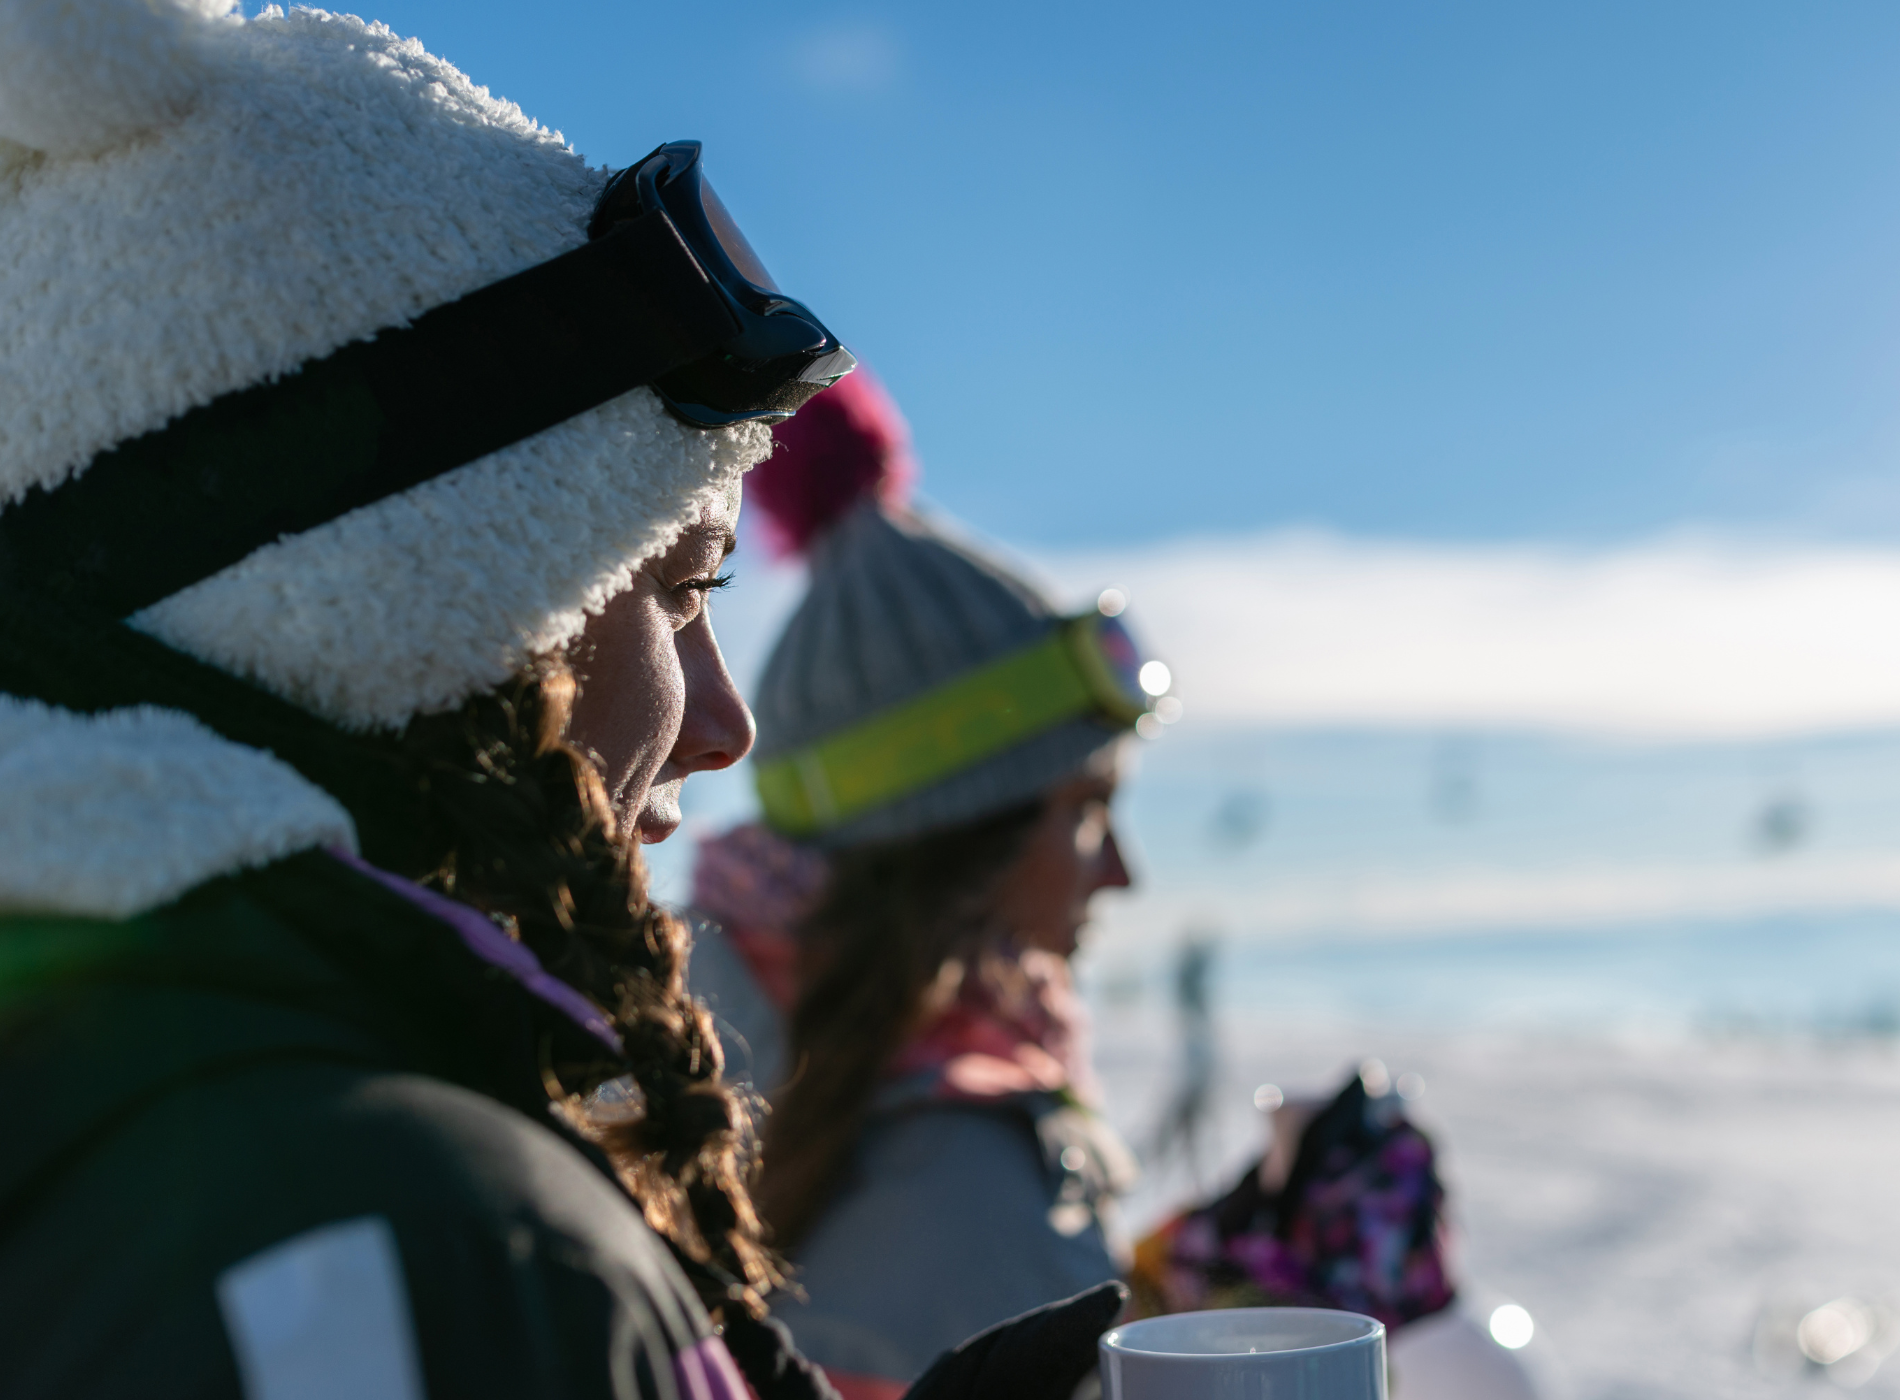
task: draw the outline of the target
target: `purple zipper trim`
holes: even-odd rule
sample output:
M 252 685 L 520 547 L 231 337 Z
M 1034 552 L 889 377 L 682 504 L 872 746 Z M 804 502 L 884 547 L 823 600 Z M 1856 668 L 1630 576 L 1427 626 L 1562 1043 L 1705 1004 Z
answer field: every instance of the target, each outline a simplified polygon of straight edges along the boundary
M 600 1009 L 570 985 L 547 972 L 530 949 L 511 938 L 489 918 L 477 910 L 375 866 L 340 846 L 325 847 L 331 857 L 373 880 L 454 929 L 471 952 L 484 961 L 507 972 L 535 996 L 558 1009 L 618 1054 L 624 1053 L 623 1041 Z
M 679 1390 L 689 1400 L 749 1400 L 747 1387 L 721 1337 L 707 1337 L 688 1350 L 676 1354 L 673 1359 L 673 1370 Z

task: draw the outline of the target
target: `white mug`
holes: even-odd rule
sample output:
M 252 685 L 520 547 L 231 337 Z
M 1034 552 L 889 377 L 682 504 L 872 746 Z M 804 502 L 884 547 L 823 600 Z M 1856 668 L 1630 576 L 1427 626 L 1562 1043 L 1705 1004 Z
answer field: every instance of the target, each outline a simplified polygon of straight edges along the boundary
M 1104 1400 L 1386 1400 L 1385 1328 L 1379 1321 L 1359 1314 L 1312 1308 L 1248 1308 L 1167 1315 L 1124 1324 L 1105 1333 L 1099 1343 Z

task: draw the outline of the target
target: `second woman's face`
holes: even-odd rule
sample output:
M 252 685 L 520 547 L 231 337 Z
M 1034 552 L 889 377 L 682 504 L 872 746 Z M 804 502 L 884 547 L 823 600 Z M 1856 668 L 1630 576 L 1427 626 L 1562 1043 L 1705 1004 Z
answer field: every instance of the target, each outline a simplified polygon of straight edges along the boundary
M 1087 921 L 1091 897 L 1102 888 L 1127 888 L 1132 882 L 1119 850 L 1112 824 L 1110 806 L 1116 785 L 1112 776 L 1084 773 L 1059 784 L 1046 795 L 1044 809 L 1016 862 L 1004 874 L 995 911 L 1001 920 L 1024 944 L 1068 957 L 1076 951 L 1080 931 Z
M 631 825 L 642 843 L 663 841 L 680 825 L 679 790 L 690 773 L 722 769 L 739 761 L 751 747 L 755 734 L 752 716 L 731 681 L 712 630 L 708 596 L 719 585 L 721 566 L 734 545 L 734 504 L 709 507 L 669 551 L 646 564 L 633 583 L 588 624 L 570 656 L 580 684 L 569 727 L 568 738 L 595 757 L 624 830 Z

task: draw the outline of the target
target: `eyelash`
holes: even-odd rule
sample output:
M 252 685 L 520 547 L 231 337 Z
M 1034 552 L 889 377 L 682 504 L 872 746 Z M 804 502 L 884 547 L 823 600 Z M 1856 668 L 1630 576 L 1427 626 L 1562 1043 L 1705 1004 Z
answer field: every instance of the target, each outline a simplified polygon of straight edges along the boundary
M 733 581 L 733 576 L 729 573 L 710 578 L 692 580 L 683 585 L 687 589 L 705 594 L 728 587 Z

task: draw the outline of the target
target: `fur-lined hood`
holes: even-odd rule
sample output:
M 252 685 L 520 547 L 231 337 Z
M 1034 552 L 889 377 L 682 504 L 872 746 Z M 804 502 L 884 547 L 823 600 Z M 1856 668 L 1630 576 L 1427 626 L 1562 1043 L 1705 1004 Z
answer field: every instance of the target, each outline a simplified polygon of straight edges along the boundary
M 167 903 L 205 881 L 323 845 L 356 850 L 355 824 L 334 798 L 267 753 L 223 739 L 186 714 L 150 707 L 116 710 L 89 717 L 0 694 L 0 913 L 33 912 L 127 919 Z

